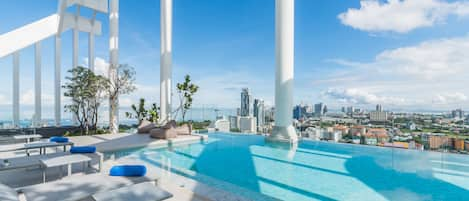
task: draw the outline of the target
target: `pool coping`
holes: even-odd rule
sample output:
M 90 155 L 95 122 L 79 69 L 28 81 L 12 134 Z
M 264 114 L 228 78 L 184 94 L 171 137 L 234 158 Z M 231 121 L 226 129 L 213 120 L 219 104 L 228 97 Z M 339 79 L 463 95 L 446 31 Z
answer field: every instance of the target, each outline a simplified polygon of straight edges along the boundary
M 110 148 L 97 147 L 97 151 L 102 152 L 110 152 L 128 149 L 136 148 L 157 147 L 164 147 L 172 145 L 190 143 L 194 143 L 202 140 L 206 140 L 208 139 L 208 135 L 198 134 L 193 134 L 191 135 L 185 136 L 180 138 L 176 138 L 165 140 L 156 140 L 152 142 L 142 142 L 130 144 L 125 144 L 118 146 L 108 147 Z M 137 135 L 146 135 L 144 134 L 134 134 Z

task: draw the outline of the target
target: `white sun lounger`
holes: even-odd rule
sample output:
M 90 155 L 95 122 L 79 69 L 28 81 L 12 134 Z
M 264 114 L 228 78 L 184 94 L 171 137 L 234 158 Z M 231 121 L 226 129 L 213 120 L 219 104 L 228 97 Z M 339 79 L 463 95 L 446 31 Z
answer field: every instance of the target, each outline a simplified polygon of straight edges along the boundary
M 12 170 L 16 170 L 30 168 L 42 168 L 42 165 L 41 160 L 49 159 L 51 158 L 63 156 L 72 154 L 69 152 L 55 152 L 57 153 L 53 153 L 42 155 L 25 156 L 12 158 L 2 159 L 0 161 L 0 171 Z M 97 163 L 98 165 L 98 171 L 102 170 L 101 169 L 102 164 L 103 160 L 103 154 L 98 152 L 94 153 L 87 153 L 83 154 L 93 159 L 91 163 Z M 4 162 L 4 160 L 8 160 L 9 164 L 7 166 Z
M 101 192 L 109 192 L 115 190 L 116 194 L 117 195 L 127 190 L 119 188 L 128 187 L 138 183 L 147 182 L 151 182 L 152 180 L 146 177 L 128 177 L 110 176 L 100 173 L 94 173 L 96 174 L 82 175 L 76 175 L 52 182 L 24 187 L 16 189 L 20 196 L 23 200 L 30 201 L 89 201 L 94 200 L 93 195 L 96 194 L 97 198 L 100 198 Z M 155 186 L 156 181 L 153 181 L 154 189 L 149 189 L 148 184 L 142 185 L 142 186 L 150 191 L 158 191 L 162 190 Z M 167 192 L 160 195 L 166 195 Z M 148 193 L 149 196 L 154 193 Z M 111 200 L 120 200 L 119 198 Z M 134 199 L 131 201 L 140 201 Z

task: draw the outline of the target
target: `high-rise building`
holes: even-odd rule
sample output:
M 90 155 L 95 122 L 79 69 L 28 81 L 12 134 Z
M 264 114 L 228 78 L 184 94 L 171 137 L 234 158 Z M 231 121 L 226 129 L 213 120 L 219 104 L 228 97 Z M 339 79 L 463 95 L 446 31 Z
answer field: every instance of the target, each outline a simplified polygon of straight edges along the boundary
M 257 130 L 259 131 L 261 130 L 265 123 L 265 110 L 264 101 L 261 99 L 254 99 L 254 103 L 253 107 L 254 111 L 254 117 L 256 117 Z
M 298 120 L 304 117 L 305 113 L 304 108 L 302 105 L 296 105 L 293 110 L 293 118 Z
M 251 100 L 252 98 L 249 92 L 249 89 L 247 88 L 243 88 L 241 94 L 241 103 L 240 112 L 240 116 L 252 116 L 252 108 L 251 106 L 252 102 Z
M 239 129 L 240 126 L 239 123 L 240 116 L 229 116 L 229 119 L 228 119 L 230 123 L 230 130 L 235 130 Z
M 457 110 L 453 110 L 451 113 L 452 118 L 457 119 L 463 120 L 465 118 L 464 111 L 461 109 L 455 109 Z
M 266 109 L 265 110 L 265 121 L 266 123 L 271 122 L 275 121 L 274 120 L 275 113 L 275 109 L 274 107 L 270 107 Z
M 343 107 L 341 108 L 341 112 L 346 113 L 346 109 L 347 108 Z
M 387 121 L 388 116 L 387 113 L 388 112 L 380 111 L 372 111 L 368 114 L 370 114 L 370 121 L 375 122 L 383 122 Z
M 319 116 L 323 116 L 324 115 L 326 106 L 322 103 L 319 103 L 314 105 L 315 110 L 313 111 L 315 111 L 315 115 L 321 117 Z
M 353 114 L 355 110 L 356 109 L 352 106 L 348 106 L 350 107 L 347 107 L 347 114 L 352 115 L 353 115 Z
M 377 104 L 376 107 L 376 111 L 381 112 L 383 111 L 382 106 L 383 105 Z
M 240 117 L 239 120 L 239 128 L 240 132 L 247 133 L 256 133 L 256 118 L 251 116 L 246 116 L 244 117 Z

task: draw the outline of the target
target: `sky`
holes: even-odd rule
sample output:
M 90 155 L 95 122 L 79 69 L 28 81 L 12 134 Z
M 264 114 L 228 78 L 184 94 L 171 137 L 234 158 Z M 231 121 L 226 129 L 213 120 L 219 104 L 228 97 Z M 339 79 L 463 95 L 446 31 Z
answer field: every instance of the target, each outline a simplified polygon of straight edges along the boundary
M 469 109 L 468 77 L 469 73 L 469 1 L 426 0 L 295 0 L 295 63 L 294 104 L 312 104 L 324 101 L 330 109 L 351 105 L 371 109 L 378 103 L 387 109 L 408 111 L 431 110 L 445 111 L 457 108 Z M 234 1 L 214 0 L 173 0 L 173 84 L 182 81 L 186 74 L 191 75 L 193 82 L 201 87 L 194 99 L 195 107 L 239 108 L 241 88 L 248 87 L 254 98 L 264 99 L 268 105 L 274 105 L 275 45 L 275 0 L 238 0 Z M 120 99 L 121 107 L 128 107 L 142 97 L 151 102 L 159 102 L 160 26 L 160 6 L 158 0 L 120 0 L 120 62 L 135 67 L 137 91 Z M 57 0 L 0 0 L 0 35 L 55 13 L 57 9 Z M 21 118 L 28 118 L 33 114 L 34 92 L 34 48 L 30 47 L 21 51 L 20 70 Z M 53 117 L 53 66 L 54 41 L 50 38 L 42 42 L 43 79 L 42 84 L 44 118 Z M 12 57 L 0 58 L 0 111 L 0 119 L 11 117 Z M 103 24 L 103 34 L 96 38 L 96 64 L 98 72 L 104 72 L 109 59 L 108 44 L 109 25 L 107 14 L 100 13 L 96 16 Z M 71 66 L 71 31 L 62 35 L 62 76 L 66 77 Z M 81 64 L 87 67 L 87 33 L 80 33 L 79 53 Z M 82 16 L 91 16 L 90 10 L 82 9 Z M 174 90 L 174 99 L 178 98 Z

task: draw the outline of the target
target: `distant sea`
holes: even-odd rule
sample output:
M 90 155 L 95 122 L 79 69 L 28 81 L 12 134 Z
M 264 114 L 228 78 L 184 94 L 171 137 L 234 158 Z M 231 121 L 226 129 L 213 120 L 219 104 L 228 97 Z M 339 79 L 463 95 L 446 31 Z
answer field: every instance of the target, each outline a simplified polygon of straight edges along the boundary
M 225 108 L 205 107 L 199 108 L 194 108 L 188 111 L 186 115 L 186 120 L 200 121 L 209 120 L 215 120 L 217 116 L 225 116 L 236 115 L 236 109 Z M 0 109 L 1 114 L 0 118 L 0 128 L 8 128 L 12 126 L 11 109 L 8 109 L 8 111 L 3 111 Z M 120 124 L 129 125 L 135 124 L 138 122 L 134 119 L 130 119 L 125 116 L 125 112 L 130 112 L 130 109 L 126 108 L 122 108 L 119 112 Z M 43 110 L 43 124 L 51 126 L 55 125 L 55 122 L 53 118 L 53 110 Z M 20 118 L 21 116 L 20 125 L 22 128 L 26 128 L 31 127 L 32 123 L 32 114 L 28 114 L 20 113 Z M 103 109 L 100 113 L 98 125 L 103 126 L 108 125 L 108 113 L 106 109 Z M 61 125 L 67 126 L 68 125 L 73 125 L 72 119 L 70 113 L 63 113 L 62 116 Z M 182 118 L 180 112 L 176 117 L 177 120 L 181 120 Z

